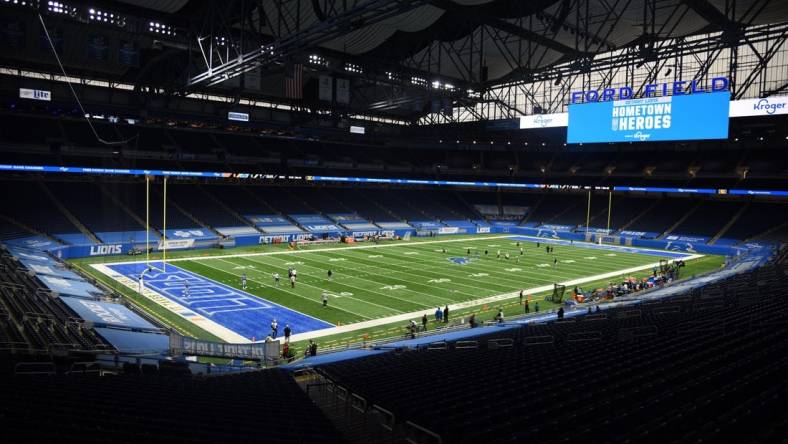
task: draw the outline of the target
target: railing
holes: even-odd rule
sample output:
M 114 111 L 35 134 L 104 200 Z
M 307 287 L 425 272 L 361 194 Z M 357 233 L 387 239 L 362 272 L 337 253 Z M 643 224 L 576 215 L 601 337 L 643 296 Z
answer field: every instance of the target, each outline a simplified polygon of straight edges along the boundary
M 408 442 L 418 444 L 442 444 L 443 440 L 440 435 L 409 420 L 402 421 L 394 412 L 376 403 L 370 403 L 361 393 L 356 393 L 333 380 L 318 370 L 308 368 L 297 374 L 296 379 L 302 381 L 304 390 L 307 394 L 318 406 L 334 424 L 350 441 L 359 442 L 368 441 L 378 443 L 393 443 Z

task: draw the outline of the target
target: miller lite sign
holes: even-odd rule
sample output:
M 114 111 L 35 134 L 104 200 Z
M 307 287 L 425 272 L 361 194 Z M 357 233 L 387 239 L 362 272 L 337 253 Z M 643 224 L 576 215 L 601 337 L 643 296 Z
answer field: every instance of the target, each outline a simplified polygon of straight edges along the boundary
M 34 89 L 20 88 L 19 91 L 19 96 L 20 98 L 36 100 L 47 101 L 51 101 L 51 92 L 46 90 L 38 90 Z

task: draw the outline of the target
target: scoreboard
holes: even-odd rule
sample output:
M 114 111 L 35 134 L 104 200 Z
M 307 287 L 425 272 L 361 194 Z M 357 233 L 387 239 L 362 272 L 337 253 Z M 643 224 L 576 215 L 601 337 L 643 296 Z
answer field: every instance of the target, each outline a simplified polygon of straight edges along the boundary
M 569 105 L 567 139 L 567 143 L 643 142 L 656 141 L 724 139 L 728 137 L 730 93 L 726 91 L 695 94 L 640 98 L 636 99 L 594 102 Z

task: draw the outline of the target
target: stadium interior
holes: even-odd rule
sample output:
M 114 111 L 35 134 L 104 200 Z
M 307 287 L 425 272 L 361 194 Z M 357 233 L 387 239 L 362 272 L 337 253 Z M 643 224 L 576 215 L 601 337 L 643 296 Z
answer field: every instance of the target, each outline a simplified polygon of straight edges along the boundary
M 782 289 L 788 265 L 788 2 L 782 0 L 180 0 L 0 0 L 0 398 L 0 417 L 5 443 L 138 441 L 327 443 L 604 442 L 662 443 L 715 442 L 788 443 L 788 313 Z

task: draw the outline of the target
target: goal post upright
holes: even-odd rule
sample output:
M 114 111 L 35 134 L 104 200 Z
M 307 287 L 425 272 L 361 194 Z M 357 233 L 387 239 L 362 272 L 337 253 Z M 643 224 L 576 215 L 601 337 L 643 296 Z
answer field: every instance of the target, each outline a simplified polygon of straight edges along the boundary
M 163 238 L 162 243 L 162 248 L 163 252 L 162 259 L 163 272 L 167 273 L 166 272 L 166 252 L 167 248 L 166 237 L 166 228 L 167 212 L 166 214 L 167 206 L 167 187 L 168 177 L 164 175 L 163 182 L 163 227 L 162 234 Z
M 150 222 L 150 184 L 153 177 L 149 175 L 145 175 L 145 193 L 146 211 L 145 218 L 146 240 L 146 266 L 150 268 L 150 229 L 151 231 Z
M 590 220 L 591 200 L 591 190 L 588 190 L 587 214 L 586 221 L 586 227 L 585 232 L 588 236 Z

